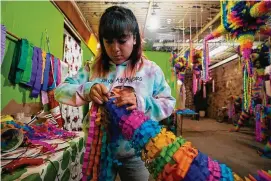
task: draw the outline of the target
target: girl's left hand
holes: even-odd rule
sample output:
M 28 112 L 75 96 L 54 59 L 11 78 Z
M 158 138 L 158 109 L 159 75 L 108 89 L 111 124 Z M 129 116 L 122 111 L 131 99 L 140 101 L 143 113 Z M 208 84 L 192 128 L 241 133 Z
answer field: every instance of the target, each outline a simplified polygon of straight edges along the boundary
M 117 107 L 120 107 L 124 105 L 130 105 L 125 109 L 129 110 L 133 110 L 137 108 L 137 101 L 136 96 L 134 92 L 126 91 L 122 91 L 118 92 L 119 94 L 112 96 L 116 98 L 117 99 L 113 102 L 115 103 Z

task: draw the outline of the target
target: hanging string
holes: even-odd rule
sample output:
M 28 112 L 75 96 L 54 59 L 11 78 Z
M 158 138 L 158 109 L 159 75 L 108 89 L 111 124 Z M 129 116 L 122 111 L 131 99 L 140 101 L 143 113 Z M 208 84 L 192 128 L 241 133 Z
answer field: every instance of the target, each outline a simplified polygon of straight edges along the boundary
M 46 36 L 46 40 L 48 51 L 49 54 L 50 52 L 50 41 L 49 36 L 46 28 L 45 30 Z M 53 78 L 53 85 L 54 83 L 53 87 L 56 87 L 56 83 L 57 81 L 54 76 L 54 73 L 52 74 Z M 50 61 L 51 66 L 50 67 L 52 72 L 54 72 L 52 62 L 54 62 L 54 60 L 52 61 Z
M 197 16 L 198 18 L 197 13 L 198 6 L 196 6 L 196 30 L 197 38 L 196 36 L 197 40 L 197 44 L 198 42 L 198 21 Z
M 177 31 L 177 42 L 176 40 L 177 46 L 177 53 L 179 53 L 179 31 Z
M 189 63 L 188 67 L 191 67 L 192 61 L 193 52 L 192 47 L 192 29 L 191 25 L 192 27 L 191 23 L 192 25 L 191 20 L 191 13 L 190 16 L 190 52 Z M 190 13 L 191 11 L 191 6 L 190 8 Z
M 202 24 L 202 18 L 203 8 L 201 3 L 201 29 L 203 25 Z
M 271 38 L 270 35 L 268 40 L 269 42 L 268 41 L 269 52 L 268 61 L 270 65 L 271 63 Z M 270 75 L 271 77 L 271 74 Z
M 49 54 L 50 52 L 50 42 L 48 34 L 47 29 L 45 30 L 46 36 L 46 41 Z
M 184 52 L 185 54 L 184 49 L 185 38 L 185 34 L 184 30 L 185 32 L 184 23 L 184 18 L 183 21 L 183 42 L 182 40 L 183 44 L 182 47 L 183 45 L 183 51 L 182 49 L 184 55 Z
M 190 43 L 192 39 L 192 33 L 191 30 L 192 32 L 191 21 L 191 13 L 190 16 Z M 190 6 L 190 10 L 191 12 L 191 8 Z

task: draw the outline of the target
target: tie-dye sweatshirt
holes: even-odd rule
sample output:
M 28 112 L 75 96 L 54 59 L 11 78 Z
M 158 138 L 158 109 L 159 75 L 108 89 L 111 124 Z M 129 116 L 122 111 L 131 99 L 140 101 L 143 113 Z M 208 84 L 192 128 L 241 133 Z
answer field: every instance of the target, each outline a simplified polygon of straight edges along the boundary
M 82 68 L 79 70 L 78 74 L 72 77 L 68 77 L 65 82 L 58 86 L 55 91 L 55 97 L 59 102 L 73 106 L 80 106 L 86 104 L 91 101 L 89 94 L 91 88 L 94 84 L 99 83 L 104 84 L 110 91 L 115 87 L 123 86 L 128 87 L 132 87 L 135 91 L 137 99 L 137 109 L 142 111 L 152 119 L 159 121 L 166 118 L 171 115 L 175 106 L 175 99 L 171 95 L 171 90 L 165 79 L 164 75 L 161 69 L 158 65 L 153 62 L 148 60 L 144 60 L 142 68 L 138 71 L 134 77 L 130 78 L 123 78 L 124 72 L 127 66 L 127 61 L 119 65 L 111 64 L 110 72 L 106 78 L 97 78 L 91 81 L 89 79 L 91 75 L 88 67 Z M 117 151 L 117 157 L 125 157 L 133 155 L 134 151 L 127 146 L 127 142 L 121 141 L 119 149 Z M 88 126 L 88 119 L 84 119 L 84 123 L 83 123 L 86 127 L 84 129 L 85 133 Z

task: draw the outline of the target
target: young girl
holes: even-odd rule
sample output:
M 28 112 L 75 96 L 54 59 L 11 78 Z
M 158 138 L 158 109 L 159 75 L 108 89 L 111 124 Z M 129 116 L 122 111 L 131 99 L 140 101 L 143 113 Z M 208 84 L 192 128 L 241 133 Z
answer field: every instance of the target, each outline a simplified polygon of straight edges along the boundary
M 170 116 L 173 111 L 175 104 L 175 100 L 171 95 L 171 91 L 165 79 L 162 71 L 155 63 L 145 59 L 142 52 L 141 38 L 137 21 L 132 11 L 123 7 L 114 6 L 105 10 L 100 20 L 99 31 L 100 51 L 93 64 L 80 69 L 77 75 L 66 79 L 64 83 L 59 86 L 55 91 L 55 96 L 58 101 L 64 104 L 75 106 L 80 106 L 92 101 L 101 105 L 107 101 L 112 96 L 116 97 L 115 102 L 117 106 L 127 105 L 128 110 L 138 109 L 146 114 L 152 119 L 159 121 Z M 122 181 L 147 181 L 149 177 L 148 171 L 145 167 L 140 157 L 135 156 L 134 149 L 129 147 L 128 141 L 122 139 L 118 141 L 119 145 L 114 154 L 116 159 L 123 164 L 114 166 L 112 181 L 115 180 L 116 174 L 118 173 Z M 85 127 L 84 132 L 88 127 L 88 119 L 84 119 L 84 123 Z

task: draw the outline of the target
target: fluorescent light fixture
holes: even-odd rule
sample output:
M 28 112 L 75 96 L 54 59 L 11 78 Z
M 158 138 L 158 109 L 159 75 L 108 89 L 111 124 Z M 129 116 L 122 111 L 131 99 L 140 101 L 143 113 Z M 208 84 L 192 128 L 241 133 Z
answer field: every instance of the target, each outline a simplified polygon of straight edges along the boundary
M 225 39 L 224 38 L 223 36 L 221 37 L 220 37 L 207 41 L 209 42 L 213 42 L 211 43 L 216 42 L 220 42 Z
M 234 54 L 234 55 L 228 58 L 213 65 L 209 67 L 209 70 L 213 69 L 219 66 L 231 61 L 237 59 L 239 56 L 236 54 Z
M 151 16 L 150 19 L 149 23 L 150 21 L 150 25 L 148 29 L 153 30 L 155 30 L 159 28 L 159 24 L 160 24 L 157 16 Z
M 229 48 L 229 47 L 225 45 L 221 45 L 223 46 L 218 46 L 220 47 L 216 48 L 213 50 L 209 52 L 209 56 L 212 57 L 218 54 L 219 53 L 223 52 Z

